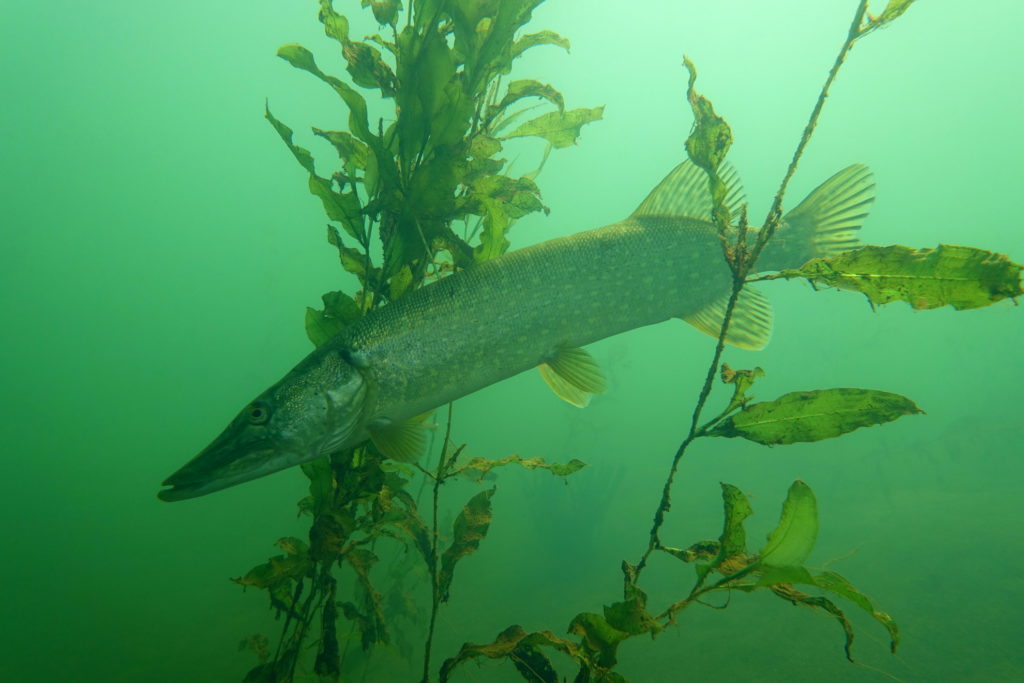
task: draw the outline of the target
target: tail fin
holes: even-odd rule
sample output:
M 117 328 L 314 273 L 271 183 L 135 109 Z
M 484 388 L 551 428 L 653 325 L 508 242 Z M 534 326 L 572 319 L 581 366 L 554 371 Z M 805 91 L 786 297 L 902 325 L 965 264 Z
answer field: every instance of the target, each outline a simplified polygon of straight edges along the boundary
M 812 258 L 837 254 L 856 247 L 858 243 L 856 235 L 875 198 L 873 175 L 866 165 L 854 164 L 837 173 L 815 189 L 795 208 L 784 216 L 778 230 L 759 262 L 759 270 L 775 270 L 798 267 Z

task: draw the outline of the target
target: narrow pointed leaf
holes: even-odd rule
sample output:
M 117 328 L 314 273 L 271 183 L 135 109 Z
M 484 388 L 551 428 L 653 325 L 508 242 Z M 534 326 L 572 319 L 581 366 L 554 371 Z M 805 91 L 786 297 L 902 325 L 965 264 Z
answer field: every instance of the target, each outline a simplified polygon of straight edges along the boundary
M 293 133 L 292 129 L 272 115 L 268 103 L 265 106 L 265 118 L 269 121 L 298 162 L 311 174 L 315 174 L 314 160 L 310 152 L 306 149 L 300 146 L 293 144 Z
M 854 639 L 854 633 L 852 625 L 841 609 L 830 600 L 823 597 L 809 595 L 795 589 L 790 585 L 784 584 L 772 585 L 772 592 L 795 605 L 801 605 L 821 609 L 835 618 L 843 630 L 845 638 L 844 649 L 846 657 L 850 662 L 854 662 L 852 657 L 851 650 Z
M 372 145 L 376 140 L 369 129 L 366 103 L 363 97 L 348 85 L 333 76 L 326 74 L 319 69 L 311 52 L 299 44 L 288 44 L 279 48 L 277 54 L 295 67 L 309 72 L 332 87 L 345 103 L 350 110 L 349 127 L 352 133 L 362 141 Z
M 766 445 L 790 444 L 800 442 L 812 442 L 835 437 L 860 428 L 889 422 L 905 415 L 923 413 L 913 401 L 901 395 L 884 391 L 852 388 L 835 388 L 823 390 L 792 392 L 772 401 L 751 404 L 723 421 L 707 432 L 709 436 L 740 437 Z
M 902 245 L 882 246 L 867 246 L 832 257 L 813 259 L 799 268 L 784 270 L 774 277 L 807 279 L 816 285 L 838 288 L 862 293 L 874 304 L 882 305 L 895 301 L 904 301 L 919 311 L 948 305 L 957 310 L 978 308 L 1024 294 L 1021 285 L 1022 266 L 1011 261 L 1004 255 L 976 248 L 942 244 L 934 249 L 914 249 Z
M 564 48 L 567 52 L 571 49 L 569 40 L 550 30 L 541 30 L 543 31 L 524 35 L 515 42 L 512 47 L 512 56 L 517 57 L 525 51 L 533 47 L 540 45 L 554 45 Z
M 823 572 L 814 576 L 814 585 L 843 597 L 849 600 L 868 613 L 888 631 L 890 638 L 890 648 L 894 653 L 900 641 L 900 636 L 898 626 L 893 618 L 887 613 L 876 609 L 871 600 L 857 589 L 844 577 L 834 572 Z
M 477 474 L 481 475 L 488 472 L 494 468 L 511 464 L 515 464 L 529 470 L 538 469 L 545 469 L 557 476 L 567 476 L 576 472 L 585 467 L 586 463 L 574 458 L 567 463 L 547 463 L 540 457 L 526 458 L 514 454 L 501 459 L 489 459 L 478 457 L 468 460 L 457 469 L 452 472 L 453 475 L 462 473 Z
M 444 662 L 440 670 L 439 677 L 440 683 L 446 683 L 455 667 L 467 661 L 483 657 L 492 659 L 511 658 L 516 665 L 524 679 L 533 683 L 555 683 L 559 680 L 549 660 L 540 652 L 539 647 L 550 647 L 569 656 L 578 662 L 584 660 L 574 643 L 559 637 L 549 631 L 540 631 L 528 633 L 519 625 L 513 625 L 504 630 L 492 643 L 482 644 L 465 643 L 457 654 Z M 528 667 L 521 667 L 519 661 L 526 663 Z
M 562 94 L 550 85 L 531 79 L 523 79 L 510 82 L 505 95 L 496 107 L 502 109 L 521 99 L 529 97 L 539 97 L 548 101 L 555 105 L 560 111 L 564 111 L 564 100 Z

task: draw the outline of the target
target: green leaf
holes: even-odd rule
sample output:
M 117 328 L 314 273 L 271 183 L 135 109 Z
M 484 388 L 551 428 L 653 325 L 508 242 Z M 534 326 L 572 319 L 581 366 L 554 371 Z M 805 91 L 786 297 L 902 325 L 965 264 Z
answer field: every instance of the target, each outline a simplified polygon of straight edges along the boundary
M 562 94 L 550 85 L 531 79 L 512 80 L 508 85 L 506 94 L 498 104 L 495 109 L 500 110 L 521 99 L 529 97 L 537 97 L 547 100 L 556 106 L 560 112 L 564 111 L 564 100 Z
M 361 312 L 352 297 L 339 291 L 322 294 L 324 306 L 322 310 L 307 308 L 305 320 L 305 327 L 307 335 L 312 343 L 318 347 L 339 333 L 349 325 L 362 316 Z
M 349 176 L 346 180 L 353 183 L 356 181 L 356 171 L 365 170 L 369 151 L 367 146 L 349 133 L 345 131 L 333 131 L 323 130 L 315 127 L 312 129 L 314 134 L 330 142 L 335 149 L 343 163 Z
M 241 585 L 259 588 L 270 588 L 305 576 L 311 569 L 310 559 L 307 553 L 297 554 L 281 555 L 269 558 L 268 562 L 252 568 L 244 577 L 234 578 L 231 580 Z
M 320 198 L 324 211 L 330 220 L 339 222 L 348 234 L 357 240 L 361 240 L 364 228 L 363 217 L 359 200 L 355 191 L 340 193 L 333 190 L 329 181 L 314 174 L 310 174 L 308 184 L 310 193 Z
M 504 630 L 493 642 L 481 645 L 465 643 L 457 654 L 444 662 L 440 670 L 439 679 L 440 683 L 447 683 L 454 668 L 461 663 L 481 657 L 496 659 L 507 657 L 511 658 L 522 676 L 531 683 L 557 683 L 559 679 L 548 659 L 539 652 L 539 647 L 551 647 L 571 657 L 579 662 L 584 663 L 576 645 L 555 635 L 551 631 L 525 632 L 520 625 L 513 625 Z M 528 664 L 525 668 L 520 662 Z
M 515 464 L 529 470 L 538 469 L 546 469 L 556 476 L 568 476 L 582 469 L 587 464 L 577 459 L 573 459 L 566 463 L 547 463 L 540 457 L 524 458 L 518 455 L 511 455 L 504 458 L 495 460 L 477 457 L 471 459 L 455 470 L 450 473 L 453 475 L 469 472 L 482 475 L 494 468 L 510 464 Z
M 300 511 L 305 511 L 316 516 L 329 506 L 334 496 L 334 475 L 327 456 L 300 464 L 302 471 L 310 479 L 309 491 L 308 504 L 304 507 L 300 502 Z
M 345 554 L 344 559 L 349 566 L 354 570 L 358 583 L 363 592 L 363 604 L 364 608 L 361 613 L 366 616 L 361 625 L 363 650 L 367 650 L 375 643 L 389 643 L 389 636 L 381 602 L 381 595 L 371 583 L 369 574 L 373 566 L 380 559 L 372 552 L 364 548 L 354 548 Z
M 359 277 L 361 282 L 365 282 L 369 265 L 369 257 L 361 251 L 353 248 L 344 246 L 341 236 L 335 227 L 328 225 L 328 242 L 337 248 L 341 265 L 347 271 L 354 274 Z
M 659 550 L 667 553 L 686 563 L 690 563 L 699 561 L 712 560 L 718 557 L 720 550 L 720 545 L 718 541 L 705 540 L 694 543 L 686 548 L 679 548 L 668 546 L 660 546 Z M 713 566 L 709 564 L 702 573 L 702 575 L 707 573 Z
M 575 144 L 580 134 L 583 125 L 602 118 L 604 106 L 590 108 L 579 108 L 566 111 L 549 112 L 524 123 L 519 126 L 512 132 L 499 139 L 503 140 L 518 137 L 533 136 L 545 139 L 556 148 L 562 148 Z
M 269 121 L 298 162 L 311 174 L 315 174 L 315 170 L 314 159 L 308 150 L 300 146 L 294 145 L 292 141 L 293 137 L 293 133 L 292 129 L 274 117 L 269 110 L 269 103 L 265 103 L 265 118 Z
M 813 576 L 814 585 L 843 597 L 849 600 L 868 613 L 888 631 L 890 638 L 890 649 L 894 653 L 900 641 L 899 629 L 895 621 L 888 613 L 875 609 L 871 600 L 857 589 L 844 577 L 834 572 L 824 572 Z
M 467 210 L 483 217 L 483 230 L 480 235 L 481 244 L 474 249 L 474 261 L 481 262 L 497 257 L 506 251 L 510 243 L 504 236 L 514 220 L 534 211 L 547 210 L 540 201 L 538 188 L 533 181 L 526 177 L 515 179 L 502 175 L 493 175 L 478 179 L 473 182 L 468 200 Z
M 759 554 L 761 566 L 784 568 L 800 568 L 812 550 L 817 538 L 818 524 L 816 500 L 811 488 L 798 479 L 791 485 L 782 509 L 780 520 L 776 528 L 769 534 L 767 542 Z
M 846 657 L 850 662 L 854 662 L 851 653 L 851 649 L 854 639 L 853 627 L 841 609 L 831 601 L 826 598 L 818 596 L 812 596 L 795 589 L 790 585 L 783 583 L 771 587 L 772 592 L 795 605 L 801 605 L 809 607 L 822 609 L 835 618 L 844 631 L 845 641 L 844 649 Z
M 375 18 L 380 25 L 394 25 L 396 20 L 397 14 L 402 8 L 402 3 L 398 0 L 362 0 L 361 6 L 364 8 L 370 6 L 373 14 Z
M 706 433 L 710 436 L 740 437 L 766 445 L 790 444 L 798 442 L 812 442 L 835 437 L 860 428 L 889 422 L 905 415 L 923 413 L 913 401 L 901 395 L 884 391 L 852 388 L 829 389 L 788 393 L 773 401 L 752 404 L 724 420 Z
M 369 129 L 366 104 L 362 96 L 345 83 L 334 77 L 324 73 L 319 69 L 311 52 L 299 44 L 287 44 L 278 49 L 277 55 L 288 62 L 294 67 L 309 72 L 332 87 L 345 103 L 350 110 L 349 123 L 349 128 L 355 136 L 372 147 L 379 143 Z
M 343 44 L 343 55 L 348 63 L 347 69 L 354 83 L 365 88 L 378 88 L 384 97 L 392 97 L 396 94 L 397 80 L 389 65 L 382 60 L 380 51 L 368 44 L 363 42 L 346 40 Z
M 724 522 L 723 531 L 719 540 L 720 545 L 719 558 L 715 564 L 720 564 L 722 560 L 737 555 L 747 553 L 744 521 L 754 513 L 746 496 L 739 488 L 723 482 L 721 484 L 724 509 Z
M 541 45 L 553 45 L 564 48 L 568 53 L 570 49 L 570 42 L 555 32 L 548 30 L 543 30 L 535 33 L 525 34 L 514 43 L 512 47 L 512 53 L 513 57 L 517 57 L 530 48 Z
M 619 644 L 631 634 L 613 627 L 603 616 L 592 613 L 579 613 L 570 624 L 568 630 L 572 634 L 582 636 L 581 646 L 593 655 L 598 666 L 605 669 L 611 669 L 617 662 L 616 651 Z
M 867 246 L 832 257 L 813 259 L 799 268 L 780 271 L 775 277 L 790 279 L 799 277 L 808 279 L 814 284 L 864 293 L 872 303 L 881 305 L 896 301 L 905 301 L 918 310 L 930 309 L 949 305 L 958 310 L 973 309 L 1024 294 L 1021 285 L 1021 265 L 1012 262 L 1004 255 L 976 248 L 941 244 L 935 249 L 914 249 L 901 245 L 883 246 Z
M 880 28 L 902 15 L 910 6 L 916 0 L 889 0 L 888 4 L 880 15 L 876 16 L 872 16 L 868 14 L 867 21 L 861 26 L 857 37 L 860 37 L 878 28 Z
M 697 76 L 696 68 L 689 58 L 684 57 L 684 65 L 689 73 L 687 95 L 694 117 L 693 128 L 685 143 L 685 147 L 690 160 L 707 172 L 713 205 L 712 214 L 720 228 L 729 225 L 731 221 L 730 213 L 724 202 L 728 192 L 728 188 L 718 175 L 718 169 L 725 157 L 733 141 L 731 130 L 726 121 L 716 113 L 710 100 L 697 92 L 694 87 Z
M 604 618 L 608 625 L 629 635 L 638 635 L 650 632 L 654 636 L 662 630 L 662 626 L 647 612 L 646 607 L 647 595 L 641 590 L 632 585 L 631 595 L 627 600 L 604 606 Z
M 734 385 L 734 394 L 723 414 L 729 413 L 744 405 L 751 399 L 746 396 L 747 392 L 756 380 L 765 376 L 764 372 L 760 367 L 756 367 L 752 370 L 734 370 L 727 364 L 723 362 L 720 372 L 721 380 L 725 383 Z
M 454 523 L 452 544 L 442 554 L 438 583 L 441 600 L 447 602 L 455 565 L 462 558 L 476 551 L 487 532 L 491 521 L 491 509 L 490 500 L 497 488 L 491 488 L 477 494 L 466 504 Z
M 324 26 L 325 35 L 343 44 L 348 40 L 349 23 L 346 17 L 336 12 L 333 8 L 332 4 L 333 0 L 319 0 L 320 9 L 318 13 L 318 19 Z

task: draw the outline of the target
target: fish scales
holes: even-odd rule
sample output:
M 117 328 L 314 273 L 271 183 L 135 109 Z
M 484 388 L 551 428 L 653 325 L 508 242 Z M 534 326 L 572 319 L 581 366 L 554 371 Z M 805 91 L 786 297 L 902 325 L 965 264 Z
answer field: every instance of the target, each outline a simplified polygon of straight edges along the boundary
M 552 240 L 506 254 L 434 282 L 364 317 L 328 344 L 362 354 L 379 390 L 373 415 L 402 421 L 540 364 L 562 347 L 579 347 L 628 330 L 692 313 L 729 290 L 729 274 L 714 227 L 701 221 L 675 217 L 630 218 L 608 226 Z

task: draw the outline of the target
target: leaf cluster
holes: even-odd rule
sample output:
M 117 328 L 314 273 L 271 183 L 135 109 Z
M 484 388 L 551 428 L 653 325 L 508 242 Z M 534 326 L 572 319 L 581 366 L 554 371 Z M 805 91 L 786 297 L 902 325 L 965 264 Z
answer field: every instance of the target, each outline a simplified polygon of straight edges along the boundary
M 552 31 L 519 34 L 541 0 L 425 0 L 412 2 L 403 24 L 399 2 L 367 2 L 383 32 L 358 41 L 350 35 L 348 18 L 334 10 L 332 0 L 320 0 L 319 18 L 327 36 L 338 43 L 349 81 L 322 71 L 309 49 L 295 43 L 280 47 L 277 55 L 331 87 L 348 111 L 348 130 L 313 129 L 314 134 L 332 144 L 341 166 L 328 177 L 319 173 L 310 151 L 294 143 L 292 130 L 266 109 L 266 116 L 300 165 L 309 173 L 309 191 L 320 199 L 329 221 L 328 240 L 337 250 L 342 267 L 358 279 L 360 288 L 353 296 L 336 291 L 324 295 L 324 308 L 307 312 L 307 331 L 315 344 L 337 332 L 357 317 L 420 286 L 426 279 L 500 255 L 509 245 L 505 235 L 515 220 L 535 211 L 546 211 L 532 172 L 512 177 L 501 154 L 503 141 L 529 136 L 545 140 L 548 150 L 576 143 L 582 126 L 601 117 L 602 107 L 567 110 L 560 92 L 548 84 L 532 79 L 506 80 L 515 59 L 534 46 L 552 45 L 568 49 L 568 41 Z M 393 104 L 393 115 L 371 122 L 362 88 Z M 533 107 L 528 100 L 538 100 L 555 108 L 512 127 Z M 462 223 L 461 234 L 452 226 Z
M 516 624 L 502 631 L 493 642 L 484 644 L 467 643 L 442 665 L 440 681 L 445 682 L 456 667 L 475 658 L 509 659 L 526 681 L 555 683 L 559 680 L 554 663 L 544 650 L 566 656 L 578 668 L 573 682 L 625 682 L 624 678 L 614 671 L 619 646 L 629 638 L 646 634 L 654 638 L 667 627 L 675 624 L 680 612 L 695 604 L 706 604 L 712 593 L 749 592 L 765 589 L 788 602 L 821 611 L 834 619 L 843 631 L 845 655 L 852 662 L 853 627 L 838 598 L 867 613 L 886 629 L 893 652 L 899 641 L 899 628 L 890 615 L 877 609 L 870 599 L 839 573 L 813 570 L 805 565 L 818 535 L 818 516 L 815 495 L 803 481 L 791 484 L 778 523 L 757 553 L 748 550 L 744 521 L 753 513 L 749 500 L 737 487 L 723 483 L 724 525 L 718 540 L 698 542 L 684 549 L 663 546 L 660 550 L 695 567 L 696 583 L 686 596 L 655 613 L 648 611 L 648 597 L 637 585 L 637 566 L 623 562 L 624 600 L 605 606 L 601 614 L 584 612 L 575 616 L 566 629 L 577 641 L 548 631 L 527 632 Z M 814 594 L 795 588 L 799 585 L 812 589 Z

